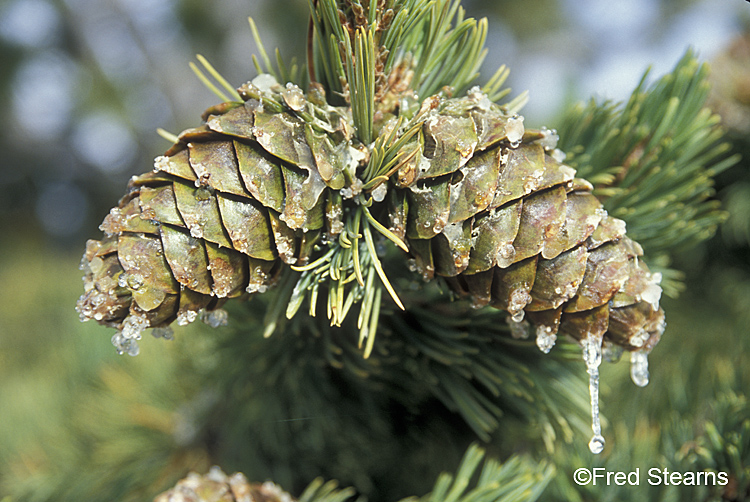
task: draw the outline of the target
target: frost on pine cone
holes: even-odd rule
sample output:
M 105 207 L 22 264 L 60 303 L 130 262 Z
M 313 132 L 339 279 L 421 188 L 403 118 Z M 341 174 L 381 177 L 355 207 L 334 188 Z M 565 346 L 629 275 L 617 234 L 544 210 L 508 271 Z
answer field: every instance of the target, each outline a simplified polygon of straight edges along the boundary
M 626 236 L 624 222 L 608 216 L 592 193 L 592 186 L 559 160 L 554 131 L 525 131 L 522 118 L 491 102 L 477 87 L 457 99 L 436 95 L 421 101 L 403 99 L 377 117 L 370 146 L 358 141 L 349 108 L 329 106 L 316 85 L 306 97 L 296 85 L 281 86 L 266 74 L 238 89 L 243 102 L 222 104 L 206 111 L 203 126 L 183 132 L 174 146 L 156 160 L 153 172 L 132 178 L 127 194 L 103 221 L 104 239 L 88 242 L 83 262 L 85 289 L 77 308 L 83 320 L 92 319 L 119 330 L 112 341 L 123 351 L 136 352 L 142 330 L 192 322 L 202 311 L 209 321 L 221 322 L 218 309 L 225 300 L 265 291 L 290 267 L 303 272 L 293 296 L 317 290 L 325 278 L 329 290 L 339 288 L 338 301 L 329 302 L 329 317 L 340 320 L 354 301 L 363 300 L 363 311 L 378 313 L 363 297 L 365 283 L 371 286 L 376 274 L 361 271 L 375 269 L 383 280 L 380 262 L 362 240 L 364 226 L 375 228 L 408 251 L 410 263 L 427 280 L 441 276 L 458 295 L 469 298 L 478 306 L 489 305 L 508 311 L 515 333 L 533 329 L 540 347 L 547 352 L 560 331 L 579 340 L 591 337 L 647 354 L 665 329 L 657 274 L 651 274 L 640 259 L 642 248 Z M 323 275 L 312 276 L 306 264 L 329 267 Z M 335 269 L 332 262 L 352 264 Z
M 250 483 L 242 473 L 238 473 L 228 476 L 218 467 L 213 467 L 206 475 L 200 475 L 194 472 L 189 473 L 187 477 L 181 480 L 171 489 L 157 496 L 153 502 L 212 502 L 216 501 L 229 502 L 295 502 L 294 498 L 274 483 L 268 482 L 262 484 Z

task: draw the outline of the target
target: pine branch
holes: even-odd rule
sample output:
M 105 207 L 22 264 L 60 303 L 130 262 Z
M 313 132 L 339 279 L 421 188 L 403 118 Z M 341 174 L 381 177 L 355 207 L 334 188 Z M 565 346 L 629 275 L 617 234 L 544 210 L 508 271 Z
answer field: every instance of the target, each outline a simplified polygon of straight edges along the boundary
M 692 52 L 688 50 L 672 72 L 646 87 L 647 72 L 624 106 L 607 102 L 579 105 L 568 112 L 559 128 L 560 140 L 559 147 L 568 154 L 566 162 L 577 169 L 578 174 L 595 184 L 595 192 L 603 201 L 604 206 L 612 215 L 627 221 L 629 234 L 643 245 L 647 255 L 659 263 L 666 264 L 665 259 L 674 251 L 692 246 L 710 237 L 726 216 L 713 197 L 713 177 L 738 162 L 738 155 L 728 155 L 729 145 L 723 142 L 723 131 L 719 125 L 719 117 L 705 107 L 709 86 L 707 79 L 708 67 L 699 63 Z
M 491 459 L 486 460 L 482 469 L 476 479 L 477 469 L 484 456 L 484 450 L 473 444 L 468 449 L 455 475 L 444 473 L 439 476 L 432 491 L 421 498 L 406 498 L 402 502 L 531 502 L 538 499 L 554 474 L 554 468 L 544 463 L 536 465 L 527 459 L 514 457 L 503 464 Z

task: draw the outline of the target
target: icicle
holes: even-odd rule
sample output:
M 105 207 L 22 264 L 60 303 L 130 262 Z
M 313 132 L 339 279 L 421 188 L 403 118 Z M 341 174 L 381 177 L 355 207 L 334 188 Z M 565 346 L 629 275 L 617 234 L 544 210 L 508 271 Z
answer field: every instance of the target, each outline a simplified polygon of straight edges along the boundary
M 599 454 L 604 448 L 605 441 L 601 433 L 601 427 L 599 409 L 599 367 L 602 361 L 602 337 L 598 336 L 589 335 L 581 340 L 581 344 L 583 351 L 583 358 L 586 365 L 589 376 L 589 386 L 592 414 L 592 428 L 594 435 L 589 443 L 589 447 L 592 453 Z
M 648 353 L 644 351 L 635 351 L 631 353 L 631 378 L 634 383 L 639 386 L 642 387 L 646 386 L 649 382 L 648 359 Z

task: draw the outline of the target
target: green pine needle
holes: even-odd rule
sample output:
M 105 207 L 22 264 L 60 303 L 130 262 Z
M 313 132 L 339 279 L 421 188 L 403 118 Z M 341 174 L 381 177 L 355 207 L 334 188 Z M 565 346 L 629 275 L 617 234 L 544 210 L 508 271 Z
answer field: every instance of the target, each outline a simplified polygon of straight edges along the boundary
M 604 206 L 612 215 L 627 221 L 629 236 L 641 243 L 652 262 L 663 261 L 676 250 L 692 246 L 710 237 L 726 216 L 713 198 L 713 176 L 738 162 L 738 156 L 728 156 L 729 145 L 722 142 L 723 134 L 718 117 L 705 108 L 709 87 L 707 80 L 708 67 L 698 62 L 692 51 L 688 51 L 678 63 L 673 71 L 647 87 L 645 75 L 625 105 L 592 101 L 585 105 L 579 105 L 568 112 L 558 129 L 561 140 L 558 146 L 569 155 L 565 162 L 577 169 L 578 175 L 595 184 L 595 192 L 603 201 Z
M 447 473 L 441 474 L 431 492 L 420 499 L 414 498 L 404 499 L 402 502 L 532 502 L 538 499 L 554 474 L 554 468 L 544 463 L 536 465 L 529 460 L 519 457 L 514 457 L 503 464 L 491 459 L 486 460 L 477 480 L 473 483 L 477 469 L 485 454 L 484 450 L 473 443 L 467 450 L 455 476 Z

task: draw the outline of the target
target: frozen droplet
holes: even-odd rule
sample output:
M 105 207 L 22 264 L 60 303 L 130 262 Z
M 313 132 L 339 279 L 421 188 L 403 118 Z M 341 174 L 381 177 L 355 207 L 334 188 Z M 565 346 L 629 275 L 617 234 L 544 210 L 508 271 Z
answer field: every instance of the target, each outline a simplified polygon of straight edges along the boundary
M 502 268 L 506 268 L 512 264 L 515 257 L 516 251 L 511 241 L 501 244 L 496 255 L 496 263 L 498 267 Z
M 524 339 L 528 338 L 529 334 L 529 324 L 527 320 L 523 320 L 523 315 L 520 316 L 520 320 L 516 321 L 516 316 L 515 315 L 507 319 L 507 322 L 510 328 L 511 334 L 514 339 Z M 520 312 L 523 314 L 523 311 Z
M 178 313 L 176 321 L 179 326 L 184 326 L 189 324 L 195 321 L 198 315 L 198 311 L 192 310 L 186 310 Z
M 387 194 L 387 183 L 381 183 L 376 187 L 372 190 L 371 194 L 374 201 L 378 202 L 382 202 L 385 198 Z
M 150 323 L 148 319 L 142 316 L 132 314 L 125 318 L 122 324 L 122 334 L 125 338 L 132 339 L 140 339 L 143 331 L 148 328 Z
M 211 197 L 211 193 L 209 189 L 204 186 L 208 181 L 208 175 L 204 175 L 200 180 L 196 180 L 196 186 L 200 187 L 194 192 L 194 196 L 196 200 L 201 202 L 209 200 Z
M 296 85 L 291 82 L 287 83 L 284 91 L 282 91 L 282 96 L 288 107 L 297 112 L 303 111 L 305 107 L 306 101 L 302 90 Z
M 138 355 L 140 349 L 137 341 L 131 338 L 127 338 L 122 332 L 123 331 L 118 331 L 112 336 L 111 341 L 113 345 L 116 349 L 117 353 L 121 355 L 126 353 L 131 356 L 135 356 Z
M 543 126 L 540 131 L 543 137 L 538 142 L 546 151 L 550 151 L 555 149 L 559 140 L 559 136 L 555 129 L 549 129 Z
M 203 316 L 203 321 L 210 326 L 215 328 L 226 325 L 228 321 L 228 314 L 226 310 L 222 309 L 216 309 L 211 311 L 204 311 Z
M 641 348 L 646 342 L 650 336 L 648 332 L 645 329 L 641 328 L 638 332 L 632 335 L 627 341 L 634 347 Z
M 595 454 L 599 454 L 603 451 L 605 444 L 605 440 L 603 436 L 599 435 L 594 435 L 588 445 L 591 452 Z
M 602 359 L 602 336 L 586 335 L 580 342 L 583 350 L 583 357 L 589 376 L 589 383 L 590 399 L 592 414 L 592 430 L 594 434 L 589 446 L 592 453 L 597 454 L 601 452 L 604 446 L 604 439 L 601 435 L 601 427 L 599 407 L 599 369 Z
M 163 338 L 166 340 L 174 340 L 174 330 L 169 326 L 164 327 L 160 327 L 151 329 L 151 335 L 155 338 Z
M 128 287 L 133 290 L 137 290 L 141 288 L 144 283 L 144 278 L 141 274 L 135 273 L 126 274 L 126 282 Z
M 154 169 L 153 167 L 154 172 L 162 171 L 166 171 L 169 167 L 169 158 L 166 156 L 157 156 L 154 160 Z
M 641 300 L 651 304 L 654 311 L 659 310 L 659 303 L 663 289 L 659 285 L 663 276 L 659 273 L 651 274 L 651 281 L 644 291 L 641 292 L 640 296 Z
M 560 163 L 564 162 L 567 156 L 563 151 L 557 148 L 556 148 L 549 153 L 551 157 L 555 160 Z
M 138 355 L 140 351 L 139 343 L 135 340 L 131 339 L 126 342 L 125 352 L 129 355 L 134 357 Z
M 631 378 L 634 383 L 640 387 L 645 387 L 649 382 L 648 359 L 648 353 L 644 351 L 635 351 L 631 353 Z
M 545 354 L 549 353 L 555 344 L 557 338 L 556 333 L 553 333 L 552 327 L 540 325 L 541 326 L 537 326 L 536 333 L 536 343 L 539 349 Z
M 525 130 L 523 123 L 525 117 L 517 115 L 508 119 L 505 127 L 505 131 L 507 139 L 513 148 L 517 147 L 520 143 L 523 137 Z

